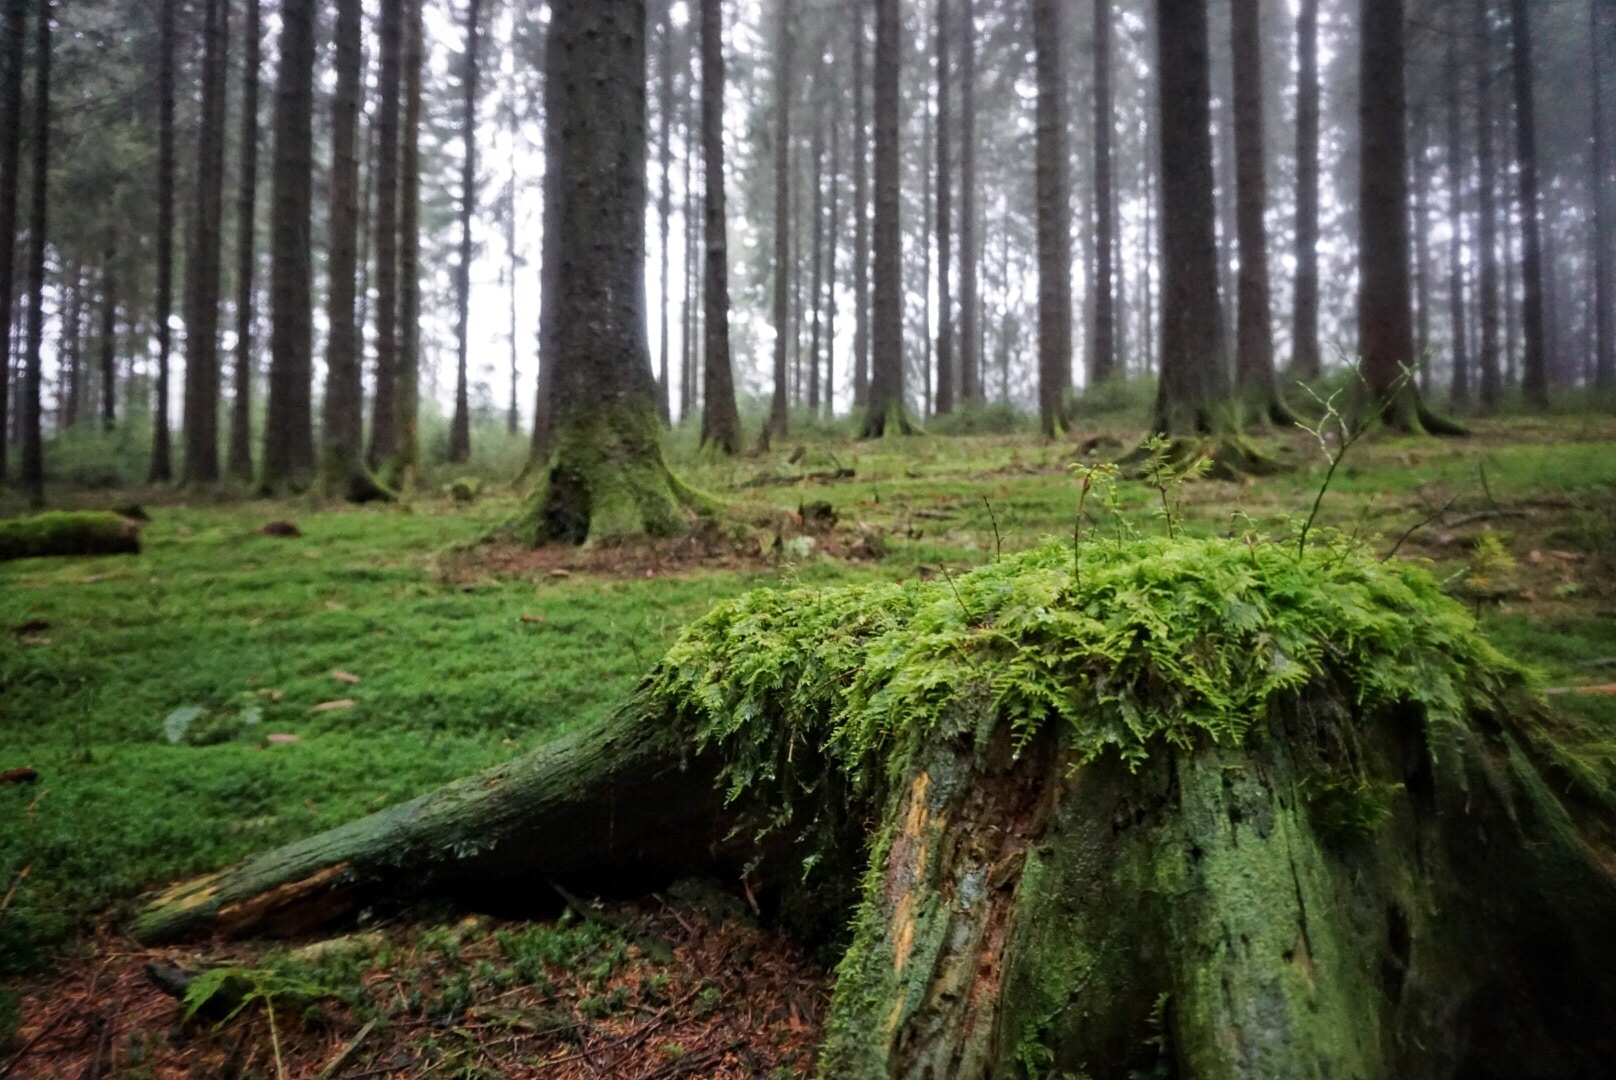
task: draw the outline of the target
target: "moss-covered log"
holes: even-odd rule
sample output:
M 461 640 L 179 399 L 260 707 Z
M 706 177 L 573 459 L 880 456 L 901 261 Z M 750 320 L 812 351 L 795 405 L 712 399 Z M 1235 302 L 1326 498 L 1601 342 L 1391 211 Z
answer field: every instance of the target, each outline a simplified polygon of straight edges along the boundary
M 91 511 L 55 511 L 27 517 L 0 521 L 0 561 L 33 557 L 121 554 L 137 554 L 140 550 L 140 523 L 111 512 Z
M 511 765 L 168 894 L 136 924 L 139 938 L 297 926 L 368 898 L 448 893 L 509 908 L 532 883 L 630 891 L 679 874 L 733 872 L 755 856 L 783 914 L 818 906 L 845 943 L 820 1070 L 825 1077 L 1361 1078 L 1609 1075 L 1616 1064 L 1616 810 L 1608 737 L 1567 726 L 1536 701 L 1522 672 L 1488 646 L 1469 617 L 1422 570 L 1383 564 L 1346 541 L 1324 548 L 1227 541 L 1101 541 L 1077 551 L 1055 543 L 949 582 L 754 593 L 720 606 L 690 629 L 612 721 Z

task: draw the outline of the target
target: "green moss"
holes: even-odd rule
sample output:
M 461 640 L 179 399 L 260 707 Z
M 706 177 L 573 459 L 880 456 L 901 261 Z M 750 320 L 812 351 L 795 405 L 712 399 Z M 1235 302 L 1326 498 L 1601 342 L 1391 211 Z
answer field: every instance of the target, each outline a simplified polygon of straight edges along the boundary
M 0 561 L 43 556 L 138 553 L 140 547 L 137 526 L 116 513 L 97 511 L 55 511 L 24 518 L 0 521 Z

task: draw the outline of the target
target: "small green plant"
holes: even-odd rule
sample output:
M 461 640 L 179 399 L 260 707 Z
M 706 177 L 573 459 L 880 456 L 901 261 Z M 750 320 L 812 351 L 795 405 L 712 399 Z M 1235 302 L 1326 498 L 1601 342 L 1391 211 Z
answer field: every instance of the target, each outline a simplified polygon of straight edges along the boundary
M 1307 804 L 1313 825 L 1324 838 L 1338 840 L 1362 840 L 1375 836 L 1390 818 L 1395 799 L 1405 786 L 1399 783 L 1375 781 L 1361 776 L 1344 776 L 1322 771 L 1307 777 L 1300 786 L 1301 793 Z

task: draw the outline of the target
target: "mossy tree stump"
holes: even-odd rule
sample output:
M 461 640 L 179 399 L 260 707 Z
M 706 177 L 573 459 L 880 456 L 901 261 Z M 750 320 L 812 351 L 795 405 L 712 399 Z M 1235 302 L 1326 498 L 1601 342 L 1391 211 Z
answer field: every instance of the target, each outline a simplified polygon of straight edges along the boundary
M 169 892 L 134 923 L 140 940 L 306 926 L 362 904 L 444 894 L 510 911 L 563 886 L 633 892 L 682 874 L 743 874 L 788 922 L 836 926 L 844 946 L 820 1068 L 825 1077 L 1470 1077 L 1607 1075 L 1616 1063 L 1616 827 L 1608 752 L 1535 701 L 1523 673 L 1484 642 L 1469 616 L 1420 569 L 1383 564 L 1349 544 L 1311 548 L 1219 540 L 1137 540 L 1045 545 L 953 581 L 747 594 L 694 624 L 611 721 L 499 768 Z

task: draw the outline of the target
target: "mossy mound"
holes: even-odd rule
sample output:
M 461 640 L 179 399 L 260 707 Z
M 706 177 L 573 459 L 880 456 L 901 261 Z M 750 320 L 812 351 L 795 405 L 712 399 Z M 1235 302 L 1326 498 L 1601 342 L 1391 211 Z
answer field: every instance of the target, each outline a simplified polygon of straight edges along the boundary
M 112 512 L 96 511 L 54 511 L 23 518 L 0 521 L 0 561 L 36 557 L 118 554 L 135 554 L 140 552 L 140 522 Z

